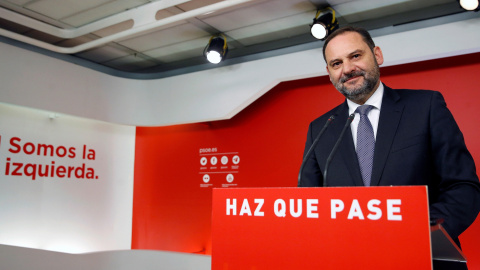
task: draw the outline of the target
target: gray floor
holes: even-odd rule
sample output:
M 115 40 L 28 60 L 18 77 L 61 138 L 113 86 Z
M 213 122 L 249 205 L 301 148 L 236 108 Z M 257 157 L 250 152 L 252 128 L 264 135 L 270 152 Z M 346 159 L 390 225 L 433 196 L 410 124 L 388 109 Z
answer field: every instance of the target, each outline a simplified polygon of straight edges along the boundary
M 87 269 L 110 270 L 120 270 L 141 269 L 148 270 L 152 269 L 161 270 L 188 270 L 192 269 L 199 270 L 211 270 L 211 256 L 171 252 L 146 250 L 129 250 L 101 252 L 78 254 L 72 254 L 12 246 L 0 245 L 0 269 L 17 270 L 31 269 L 42 270 L 63 270 L 67 269 L 74 270 Z

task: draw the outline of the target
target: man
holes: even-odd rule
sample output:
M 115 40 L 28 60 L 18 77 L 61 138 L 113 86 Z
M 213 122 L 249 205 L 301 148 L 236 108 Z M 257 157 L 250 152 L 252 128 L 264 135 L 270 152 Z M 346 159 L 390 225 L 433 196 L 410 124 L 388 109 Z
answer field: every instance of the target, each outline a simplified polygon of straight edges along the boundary
M 379 65 L 383 63 L 383 55 L 381 49 L 375 45 L 368 32 L 362 28 L 346 27 L 333 32 L 324 43 L 323 52 L 330 80 L 336 89 L 346 97 L 346 101 L 312 122 L 308 130 L 305 152 L 309 149 L 313 141 L 330 116 L 334 115 L 335 119 L 325 131 L 309 159 L 307 159 L 299 186 L 312 187 L 323 185 L 323 173 L 327 159 L 345 124 L 349 115 L 354 113 L 355 117 L 350 127 L 344 135 L 336 153 L 328 167 L 327 186 L 369 186 L 428 185 L 430 213 L 431 219 L 444 219 L 443 227 L 458 244 L 458 236 L 473 223 L 480 209 L 480 186 L 473 159 L 465 146 L 463 136 L 439 92 L 423 90 L 394 90 L 380 83 Z

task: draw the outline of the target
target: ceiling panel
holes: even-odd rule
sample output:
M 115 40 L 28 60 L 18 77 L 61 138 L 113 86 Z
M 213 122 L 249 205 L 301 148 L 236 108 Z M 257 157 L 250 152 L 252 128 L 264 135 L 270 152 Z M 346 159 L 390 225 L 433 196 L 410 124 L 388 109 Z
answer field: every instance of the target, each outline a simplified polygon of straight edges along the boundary
M 168 28 L 159 31 L 131 39 L 118 42 L 127 47 L 141 52 L 186 41 L 193 40 L 202 37 L 209 36 L 209 33 L 206 32 L 192 24 L 186 23 Z
M 84 0 L 80 1 L 76 0 L 43 0 L 39 1 L 35 1 L 31 3 L 23 6 L 28 9 L 49 17 L 54 19 L 59 20 L 65 17 L 70 16 L 77 13 L 100 6 L 113 0 Z
M 233 38 L 245 45 L 252 45 L 256 43 L 272 41 L 291 37 L 303 34 L 309 33 L 310 29 L 309 25 L 315 15 L 315 11 L 311 11 L 302 13 L 266 22 L 261 24 L 257 24 L 225 32 L 228 36 Z
M 21 6 L 29 2 L 32 2 L 32 0 L 9 0 L 7 1 L 17 5 Z
M 351 1 L 336 5 L 333 5 L 333 8 L 338 12 L 339 16 L 344 16 L 363 12 L 373 10 L 377 10 L 381 8 L 394 6 L 400 3 L 412 2 L 409 0 L 391 0 L 387 1 L 381 0 L 358 0 L 356 1 Z M 376 7 L 374 8 L 372 9 L 372 7 Z
M 59 46 L 72 47 L 126 31 L 131 32 L 154 23 L 162 23 L 156 28 L 131 34 L 74 54 L 71 59 L 77 57 L 118 70 L 147 73 L 200 66 L 205 66 L 205 61 L 202 56 L 204 48 L 212 35 L 223 33 L 228 38 L 229 52 L 227 59 L 246 56 L 265 57 L 262 53 L 315 41 L 309 34 L 309 28 L 318 8 L 330 5 L 336 10 L 336 14 L 341 24 L 349 24 L 365 26 L 368 30 L 458 14 L 467 14 L 458 4 L 456 0 L 283 0 L 256 0 L 244 2 L 230 7 L 225 7 L 171 21 L 184 15 L 215 6 L 236 3 L 245 0 L 194 0 L 190 1 L 158 0 L 167 2 L 182 3 L 156 12 L 154 21 L 144 24 L 137 25 L 131 20 L 115 25 L 107 25 L 102 29 L 77 38 L 66 39 L 56 35 L 54 28 L 73 29 L 122 12 L 133 12 L 137 8 L 156 1 L 149 0 L 0 0 L 0 28 L 4 30 L 30 37 L 36 40 Z M 30 21 L 16 17 L 3 18 L 1 14 L 13 14 L 20 14 L 38 21 L 34 24 Z M 43 28 L 36 30 L 37 25 L 46 24 L 50 30 Z M 42 46 L 33 41 L 33 46 Z M 169 24 L 163 24 L 164 20 L 168 20 Z M 464 15 L 467 19 L 473 15 Z
M 397 14 L 420 9 L 423 8 L 447 3 L 452 1 L 450 0 L 431 0 L 427 1 L 409 0 L 392 0 L 388 1 L 378 0 L 359 0 L 332 6 L 341 17 L 348 22 L 354 22 L 363 21 L 376 18 L 380 16 L 384 17 Z
M 95 8 L 89 9 L 64 18 L 61 21 L 75 27 L 78 27 L 95 21 L 124 11 L 150 2 L 151 1 L 145 0 L 122 0 L 118 1 L 114 1 L 108 2 Z
M 317 9 L 309 1 L 293 0 L 278 0 L 265 2 L 260 4 L 237 10 L 231 11 L 227 13 L 215 13 L 214 15 L 202 18 L 203 21 L 222 32 L 230 31 L 258 24 L 266 23 L 277 20 L 281 18 L 290 16 L 308 11 L 314 11 Z M 309 19 L 311 20 L 315 14 Z M 308 21 L 307 24 L 311 22 Z

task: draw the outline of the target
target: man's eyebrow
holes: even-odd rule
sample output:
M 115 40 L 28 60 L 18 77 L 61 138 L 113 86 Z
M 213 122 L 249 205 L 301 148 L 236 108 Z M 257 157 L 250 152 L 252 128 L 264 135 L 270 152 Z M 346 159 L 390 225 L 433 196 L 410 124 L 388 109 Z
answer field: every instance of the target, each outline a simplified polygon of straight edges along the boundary
M 366 50 L 358 49 L 348 54 L 349 57 L 359 53 L 364 53 L 365 51 Z M 328 62 L 329 65 L 332 65 L 334 62 L 339 61 L 341 60 L 338 58 L 334 59 L 333 59 Z
M 335 62 L 339 61 L 341 59 L 334 59 L 330 61 L 329 60 L 328 64 L 331 65 Z
M 365 51 L 361 49 L 358 49 L 354 51 L 349 54 L 349 56 L 350 56 L 360 53 L 364 53 Z

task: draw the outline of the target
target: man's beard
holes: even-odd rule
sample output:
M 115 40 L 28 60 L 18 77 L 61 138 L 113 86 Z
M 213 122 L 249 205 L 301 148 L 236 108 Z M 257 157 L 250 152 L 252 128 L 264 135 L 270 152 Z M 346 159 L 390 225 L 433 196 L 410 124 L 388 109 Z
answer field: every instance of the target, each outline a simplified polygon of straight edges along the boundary
M 363 99 L 371 93 L 374 89 L 379 79 L 380 75 L 379 67 L 377 63 L 375 63 L 374 68 L 368 72 L 363 70 L 354 71 L 341 77 L 338 82 L 334 83 L 335 88 L 348 99 L 355 102 Z M 348 80 L 357 76 L 361 76 L 365 79 L 361 85 L 357 86 L 350 90 L 343 84 Z

